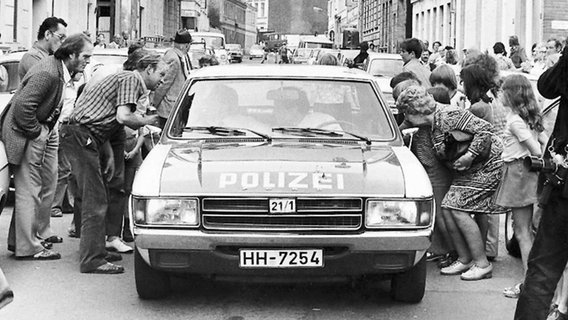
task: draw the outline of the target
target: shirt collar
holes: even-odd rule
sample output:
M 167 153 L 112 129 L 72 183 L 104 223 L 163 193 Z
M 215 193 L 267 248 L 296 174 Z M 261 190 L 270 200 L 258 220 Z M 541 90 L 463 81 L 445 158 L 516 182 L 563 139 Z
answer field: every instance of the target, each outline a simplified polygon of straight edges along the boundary
M 63 74 L 64 82 L 66 85 L 70 83 L 72 80 L 72 78 L 68 69 L 63 61 L 61 61 L 63 68 Z

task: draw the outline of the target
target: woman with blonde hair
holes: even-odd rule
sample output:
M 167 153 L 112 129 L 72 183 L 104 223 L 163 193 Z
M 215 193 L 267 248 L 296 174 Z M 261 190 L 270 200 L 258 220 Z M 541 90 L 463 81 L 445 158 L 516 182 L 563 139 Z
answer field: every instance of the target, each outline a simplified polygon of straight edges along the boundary
M 443 215 L 452 218 L 445 222 L 458 254 L 458 259 L 451 265 L 440 270 L 442 275 L 461 275 L 461 279 L 470 281 L 483 279 L 492 277 L 493 265 L 488 261 L 485 251 L 485 246 L 479 228 L 471 215 L 496 214 L 506 213 L 505 209 L 494 205 L 492 199 L 501 178 L 501 164 L 500 157 L 503 148 L 499 138 L 492 133 L 493 129 L 491 124 L 458 107 L 439 108 L 433 98 L 427 93 L 425 87 L 413 86 L 405 90 L 399 97 L 397 101 L 397 108 L 404 113 L 406 120 L 416 126 L 432 126 L 431 137 L 437 157 L 450 167 L 452 175 L 451 185 L 442 202 Z M 464 155 L 451 155 L 447 136 L 456 131 L 472 136 L 471 142 Z

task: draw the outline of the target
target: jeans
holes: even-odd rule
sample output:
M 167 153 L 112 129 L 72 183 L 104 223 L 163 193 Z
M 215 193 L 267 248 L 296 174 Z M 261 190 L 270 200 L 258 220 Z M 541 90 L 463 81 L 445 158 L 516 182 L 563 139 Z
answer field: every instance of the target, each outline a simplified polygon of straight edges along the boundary
M 105 221 L 108 205 L 106 186 L 101 169 L 100 160 L 100 145 L 86 128 L 78 125 L 63 125 L 61 129 L 61 143 L 65 149 L 76 181 L 76 190 L 75 198 L 80 200 L 75 202 L 75 210 L 79 209 L 81 215 L 80 259 L 80 272 L 89 272 L 106 263 L 105 234 Z
M 57 166 L 58 130 L 50 130 L 46 125 L 42 125 L 41 134 L 36 138 L 28 141 L 21 164 L 13 167 L 15 190 L 15 204 L 8 236 L 8 245 L 14 247 L 16 256 L 29 256 L 44 250 L 38 238 L 46 238 L 52 235 L 50 224 L 50 211 L 53 200 L 56 182 Z
M 113 151 L 114 159 L 114 175 L 108 183 L 108 198 L 109 204 L 106 217 L 106 236 L 121 236 L 122 232 L 123 217 L 127 202 L 124 190 L 125 166 L 124 150 L 125 148 L 125 131 L 121 129 L 119 133 L 111 138 L 110 143 Z
M 542 216 L 534 242 L 528 258 L 528 267 L 522 291 L 518 301 L 514 320 L 532 320 L 545 319 L 547 315 L 556 287 L 568 261 L 568 214 L 566 210 L 568 206 L 568 199 L 562 198 L 559 191 L 554 190 L 548 203 L 543 209 Z

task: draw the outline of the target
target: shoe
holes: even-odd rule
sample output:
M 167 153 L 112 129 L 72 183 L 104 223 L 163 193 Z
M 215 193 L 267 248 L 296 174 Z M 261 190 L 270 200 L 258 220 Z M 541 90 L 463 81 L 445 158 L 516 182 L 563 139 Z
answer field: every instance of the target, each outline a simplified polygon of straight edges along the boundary
M 62 211 L 58 208 L 57 209 L 53 209 L 51 212 L 51 217 L 63 217 L 63 215 Z
M 547 320 L 568 320 L 568 314 L 563 313 L 558 310 L 557 305 L 555 308 L 550 311 L 546 319 Z
M 120 261 L 122 260 L 122 256 L 120 254 L 112 252 L 107 252 L 105 259 L 107 262 L 111 262 Z
M 120 238 L 116 237 L 111 241 L 106 241 L 106 246 L 105 246 L 108 251 L 115 251 L 121 253 L 131 253 L 133 252 L 133 248 L 125 244 Z
M 491 278 L 492 276 L 493 265 L 490 263 L 488 267 L 482 268 L 474 264 L 473 264 L 469 270 L 461 274 L 460 279 L 461 277 L 461 280 L 469 281 L 473 281 Z
M 509 288 L 505 288 L 503 292 L 504 296 L 510 298 L 517 299 L 519 296 L 521 292 L 522 288 L 522 283 L 519 283 L 514 286 Z
M 457 252 L 453 251 L 451 251 L 445 255 L 445 257 L 440 260 L 439 265 L 440 268 L 444 268 L 449 266 L 453 263 L 458 259 L 458 255 Z
M 457 275 L 462 273 L 470 269 L 473 265 L 473 261 L 469 262 L 470 263 L 465 264 L 458 260 L 456 260 L 450 265 L 446 267 L 441 269 L 440 272 L 443 275 Z
M 16 257 L 16 259 L 21 260 L 56 260 L 61 258 L 61 256 L 59 253 L 46 249 L 43 250 L 35 254 L 30 256 Z
M 46 249 L 51 249 L 53 247 L 53 243 L 45 241 L 41 241 L 42 246 Z
M 445 254 L 438 254 L 430 252 L 427 252 L 426 255 L 426 261 L 430 262 L 437 261 L 442 259 L 447 255 Z
M 49 237 L 43 240 L 47 241 L 45 242 L 56 243 L 62 243 L 64 238 L 54 235 Z
M 124 267 L 107 262 L 107 263 L 104 264 L 91 271 L 83 272 L 84 273 L 106 274 L 117 274 L 124 273 Z
M 134 238 L 132 234 L 129 230 L 130 229 L 125 229 L 123 232 L 123 236 L 122 238 L 124 242 L 134 242 L 135 239 Z

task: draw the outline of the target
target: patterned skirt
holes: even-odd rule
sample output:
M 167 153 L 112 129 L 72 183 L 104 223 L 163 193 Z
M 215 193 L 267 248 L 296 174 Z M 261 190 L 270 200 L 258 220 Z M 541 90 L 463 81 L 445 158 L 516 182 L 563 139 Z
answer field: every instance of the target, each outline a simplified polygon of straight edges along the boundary
M 454 177 L 451 185 L 447 193 L 442 202 L 442 208 L 462 211 L 474 214 L 503 214 L 509 211 L 508 209 L 495 204 L 495 197 L 502 175 L 502 167 L 503 163 L 500 157 L 502 150 L 502 144 L 500 138 L 494 136 L 492 139 L 491 153 L 489 159 L 485 162 L 474 164 L 468 170 L 462 171 L 454 171 Z

